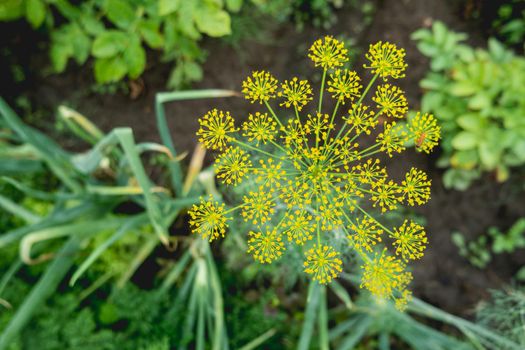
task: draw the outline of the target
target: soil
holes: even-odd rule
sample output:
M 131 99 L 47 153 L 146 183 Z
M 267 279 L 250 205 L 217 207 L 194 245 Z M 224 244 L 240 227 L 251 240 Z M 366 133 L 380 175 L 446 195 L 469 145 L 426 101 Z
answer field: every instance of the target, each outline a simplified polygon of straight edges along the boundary
M 417 109 L 421 94 L 419 83 L 428 68 L 428 62 L 419 52 L 409 36 L 412 32 L 437 20 L 443 21 L 452 29 L 469 33 L 471 43 L 481 44 L 485 41 L 478 23 L 464 20 L 474 2 L 437 0 L 428 1 L 414 0 L 377 1 L 376 11 L 371 25 L 363 30 L 361 17 L 349 11 L 341 11 L 338 15 L 338 23 L 327 32 L 309 27 L 297 33 L 292 24 L 284 24 L 271 29 L 263 40 L 243 39 L 241 52 L 222 42 L 209 40 L 203 45 L 210 54 L 204 66 L 204 80 L 194 86 L 195 89 L 214 88 L 239 90 L 241 81 L 254 69 L 268 69 L 278 78 L 286 78 L 295 74 L 319 81 L 304 54 L 312 41 L 323 34 L 343 34 L 356 39 L 358 47 L 362 48 L 378 40 L 388 40 L 406 49 L 408 66 L 407 77 L 398 83 L 406 92 L 412 108 Z M 416 296 L 450 312 L 468 317 L 478 301 L 488 297 L 487 290 L 509 283 L 517 268 L 525 263 L 525 257 L 516 256 L 499 257 L 484 270 L 475 268 L 459 255 L 450 238 L 452 232 L 458 230 L 472 238 L 485 232 L 490 225 L 506 229 L 520 216 L 525 216 L 525 211 L 511 183 L 498 184 L 489 176 L 473 185 L 468 191 L 460 192 L 445 189 L 441 181 L 442 171 L 435 167 L 436 153 L 431 158 L 410 151 L 389 163 L 390 171 L 395 177 L 411 166 L 425 169 L 433 180 L 432 201 L 416 211 L 426 217 L 430 245 L 422 261 L 414 265 L 415 273 L 413 287 Z M 156 62 L 148 67 L 140 83 L 145 88 L 137 98 L 133 99 L 126 93 L 107 95 L 92 92 L 92 69 L 70 67 L 66 73 L 39 78 L 36 74 L 32 83 L 26 85 L 25 91 L 36 109 L 55 110 L 58 104 L 65 103 L 87 116 L 106 132 L 117 126 L 131 126 L 137 140 L 144 141 L 159 141 L 153 110 L 154 97 L 157 92 L 163 91 L 172 65 L 160 63 L 158 58 L 153 55 L 147 62 Z M 258 107 L 238 98 L 218 100 L 201 100 L 166 104 L 166 110 L 172 135 L 179 153 L 192 151 L 196 144 L 197 118 L 213 107 L 230 110 L 235 117 L 241 120 Z M 82 147 L 65 139 L 66 147 Z M 363 62 L 358 59 L 354 67 L 361 67 Z M 43 51 L 37 60 L 46 60 Z M 33 67 L 40 64 L 33 62 Z

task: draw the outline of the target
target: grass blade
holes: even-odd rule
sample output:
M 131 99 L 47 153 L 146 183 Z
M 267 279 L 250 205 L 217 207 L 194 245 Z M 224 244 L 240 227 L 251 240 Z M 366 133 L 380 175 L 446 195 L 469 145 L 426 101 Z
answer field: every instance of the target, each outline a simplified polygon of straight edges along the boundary
M 318 309 L 319 302 L 320 296 L 320 287 L 318 283 L 312 280 L 309 285 L 306 308 L 305 316 L 297 349 L 300 350 L 308 350 L 310 347 L 310 343 L 314 328 L 314 324 L 316 319 L 316 313 Z
M 147 222 L 147 216 L 144 214 L 140 214 L 130 218 L 126 218 L 126 222 L 107 239 L 101 245 L 97 246 L 95 250 L 82 263 L 72 276 L 69 283 L 70 286 L 73 286 L 76 282 L 82 275 L 100 256 L 106 250 L 128 232 L 141 225 Z
M 34 224 L 40 221 L 42 218 L 38 215 L 15 203 L 10 199 L 1 195 L 0 196 L 0 207 L 11 214 L 20 218 L 29 224 Z
M 120 142 L 132 170 L 139 184 L 142 188 L 148 214 L 152 225 L 161 242 L 168 247 L 169 244 L 169 239 L 165 228 L 162 224 L 162 216 L 156 202 L 151 193 L 151 182 L 146 173 L 135 147 L 135 143 L 132 132 L 130 128 L 119 128 L 114 130 Z
M 167 102 L 198 99 L 230 97 L 239 95 L 237 92 L 229 90 L 211 89 L 207 90 L 196 90 L 169 92 L 157 93 L 155 99 L 155 108 L 157 127 L 163 144 L 167 146 L 175 159 L 177 155 L 167 122 L 163 104 Z M 169 164 L 173 186 L 176 194 L 182 197 L 183 193 L 183 175 L 180 164 L 179 162 L 172 160 Z
M 242 347 L 238 350 L 253 350 L 260 346 L 261 345 L 270 338 L 275 335 L 277 331 L 273 328 L 259 336 Z

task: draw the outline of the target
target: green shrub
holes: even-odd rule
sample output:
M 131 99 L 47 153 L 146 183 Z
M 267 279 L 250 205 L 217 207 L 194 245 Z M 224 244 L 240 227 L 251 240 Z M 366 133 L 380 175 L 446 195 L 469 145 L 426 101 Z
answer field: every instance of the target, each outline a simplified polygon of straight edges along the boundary
M 418 43 L 419 50 L 430 59 L 430 71 L 421 82 L 421 86 L 425 91 L 422 100 L 422 110 L 432 112 L 439 118 L 442 129 L 442 144 L 443 152 L 438 164 L 448 169 L 444 176 L 444 182 L 447 187 L 465 189 L 484 172 L 493 172 L 498 181 L 504 181 L 509 177 L 510 168 L 525 164 L 525 73 L 525 58 L 515 55 L 494 39 L 489 40 L 487 50 L 473 48 L 461 43 L 467 36 L 448 30 L 441 22 L 436 22 L 431 30 L 421 29 L 414 33 L 413 37 Z

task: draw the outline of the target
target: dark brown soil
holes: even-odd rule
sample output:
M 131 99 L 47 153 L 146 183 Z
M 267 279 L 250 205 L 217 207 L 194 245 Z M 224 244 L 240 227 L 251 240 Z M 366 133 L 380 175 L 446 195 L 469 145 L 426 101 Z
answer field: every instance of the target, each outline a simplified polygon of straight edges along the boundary
M 485 270 L 476 269 L 458 254 L 458 250 L 451 242 L 451 232 L 459 230 L 472 237 L 485 232 L 488 227 L 495 225 L 506 229 L 519 217 L 524 215 L 523 200 L 509 198 L 516 193 L 510 184 L 498 185 L 488 177 L 465 192 L 447 191 L 441 183 L 442 172 L 433 165 L 437 155 L 430 158 L 410 152 L 390 163 L 391 172 L 395 176 L 413 166 L 428 170 L 433 182 L 433 197 L 429 204 L 417 211 L 426 217 L 430 244 L 424 259 L 415 266 L 415 295 L 450 312 L 468 316 L 470 311 L 480 299 L 487 297 L 487 290 L 509 282 L 518 265 L 525 263 L 525 259 L 520 256 L 499 258 Z M 71 68 L 66 74 L 46 77 L 35 82 L 27 92 L 36 107 L 54 110 L 57 104 L 64 102 L 87 116 L 106 131 L 118 126 L 131 126 L 138 140 L 159 141 L 153 110 L 154 95 L 164 89 L 171 66 L 157 63 L 148 68 L 143 77 L 144 91 L 136 100 L 125 94 L 103 95 L 90 92 L 92 81 L 90 69 Z M 362 47 L 378 40 L 389 40 L 406 49 L 409 67 L 406 79 L 399 81 L 413 107 L 417 110 L 421 92 L 418 84 L 428 68 L 427 62 L 410 39 L 410 34 L 417 29 L 431 24 L 432 20 L 442 20 L 452 29 L 468 32 L 473 43 L 483 43 L 483 38 L 475 24 L 466 22 L 463 18 L 470 2 L 438 0 L 431 1 L 411 0 L 385 1 L 378 1 L 375 17 L 370 27 L 362 32 L 360 17 L 346 11 L 338 14 L 338 24 L 328 32 L 335 35 L 344 34 L 357 39 L 357 43 Z M 313 70 L 304 54 L 312 40 L 327 33 L 312 27 L 298 34 L 292 25 L 282 25 L 270 30 L 265 40 L 259 42 L 246 40 L 241 43 L 242 51 L 237 51 L 223 43 L 211 41 L 204 44 L 210 55 L 204 66 L 204 80 L 195 86 L 196 89 L 215 88 L 239 90 L 241 81 L 254 69 L 269 69 L 278 78 L 287 78 L 296 74 L 318 81 L 319 77 L 311 74 Z M 240 120 L 257 107 L 239 98 L 170 103 L 166 107 L 172 134 L 179 153 L 186 151 L 191 152 L 195 145 L 197 125 L 197 118 L 213 107 L 228 109 Z M 363 61 L 357 60 L 356 68 L 362 66 Z

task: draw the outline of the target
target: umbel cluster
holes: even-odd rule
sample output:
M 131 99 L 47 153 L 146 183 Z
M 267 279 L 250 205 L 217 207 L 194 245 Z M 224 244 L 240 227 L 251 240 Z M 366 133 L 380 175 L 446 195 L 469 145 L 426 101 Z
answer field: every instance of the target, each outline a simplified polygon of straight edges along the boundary
M 407 287 L 413 276 L 406 268 L 407 263 L 422 257 L 428 242 L 423 226 L 406 219 L 399 227 L 389 228 L 367 210 L 366 200 L 382 213 L 396 209 L 400 205 L 424 205 L 430 198 L 430 181 L 422 170 L 411 168 L 400 183 L 391 180 L 377 156 L 382 153 L 392 157 L 410 146 L 428 154 L 439 142 L 440 129 L 432 115 L 419 113 L 403 121 L 409 106 L 403 91 L 387 80 L 403 78 L 407 66 L 404 61 L 405 51 L 388 42 L 378 42 L 369 46 L 364 67 L 370 71 L 371 78 L 366 86 L 356 72 L 343 68 L 349 58 L 344 43 L 328 36 L 314 42 L 307 56 L 323 72 L 319 94 L 313 113 L 301 113 L 306 104 L 313 103 L 313 90 L 309 81 L 293 77 L 280 83 L 268 71 L 256 71 L 242 83 L 242 93 L 247 100 L 263 105 L 265 110 L 248 115 L 247 121 L 237 126 L 230 112 L 213 109 L 199 119 L 198 140 L 208 149 L 216 151 L 215 170 L 218 179 L 228 186 L 236 186 L 249 179 L 252 184 L 238 205 L 230 208 L 211 197 L 203 199 L 189 211 L 193 232 L 210 241 L 223 237 L 234 214 L 239 215 L 254 226 L 248 234 L 248 251 L 259 263 L 270 263 L 280 258 L 291 244 L 300 246 L 304 254 L 304 272 L 320 283 L 329 283 L 342 272 L 342 256 L 352 249 L 362 260 L 362 286 L 381 298 L 393 298 L 402 309 L 411 295 Z M 348 249 L 342 251 L 330 243 L 335 235 L 346 236 Z M 330 111 L 323 110 L 323 96 L 326 92 L 335 100 Z M 286 110 L 282 113 L 275 109 L 277 105 Z M 282 119 L 281 114 L 292 117 Z M 390 242 L 390 251 L 385 245 Z

